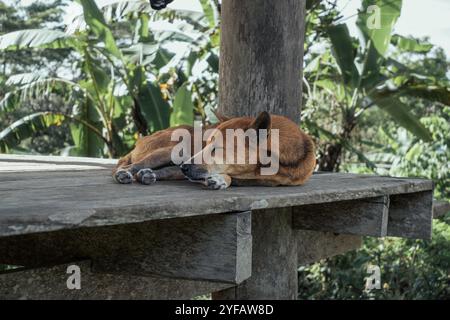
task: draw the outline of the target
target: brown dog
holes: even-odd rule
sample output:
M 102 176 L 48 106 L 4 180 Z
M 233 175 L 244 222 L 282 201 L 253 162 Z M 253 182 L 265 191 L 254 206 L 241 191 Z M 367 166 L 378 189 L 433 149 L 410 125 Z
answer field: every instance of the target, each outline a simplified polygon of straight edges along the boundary
M 192 181 L 199 182 L 212 189 L 224 189 L 232 185 L 262 185 L 267 186 L 290 185 L 300 185 L 306 182 L 313 173 L 316 163 L 314 145 L 310 137 L 303 132 L 295 123 L 283 116 L 271 115 L 264 111 L 256 118 L 246 117 L 227 119 L 222 118 L 219 124 L 205 128 L 203 132 L 206 136 L 202 145 L 201 151 L 192 156 L 185 155 L 183 164 L 177 165 L 173 160 L 173 150 L 180 143 L 172 140 L 172 134 L 178 130 L 183 130 L 191 135 L 191 139 L 188 143 L 194 146 L 194 128 L 189 126 L 181 126 L 160 131 L 152 135 L 139 139 L 134 150 L 129 154 L 120 160 L 113 173 L 114 180 L 123 184 L 132 183 L 133 179 L 144 184 L 151 184 L 159 180 L 179 180 L 187 178 Z M 262 171 L 270 165 L 261 158 L 264 154 L 277 164 L 275 172 L 263 175 Z M 249 142 L 240 145 L 235 143 L 236 136 L 228 135 L 229 132 L 239 132 L 244 134 Z M 254 131 L 258 133 L 252 141 L 248 134 Z M 229 161 L 228 155 L 230 151 L 234 161 Z M 236 156 L 241 160 L 236 161 Z

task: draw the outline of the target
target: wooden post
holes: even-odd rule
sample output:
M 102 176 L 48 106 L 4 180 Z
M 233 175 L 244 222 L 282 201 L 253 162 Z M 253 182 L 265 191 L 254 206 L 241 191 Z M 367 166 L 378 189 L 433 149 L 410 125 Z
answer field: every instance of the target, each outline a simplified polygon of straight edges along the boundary
M 305 0 L 290 0 L 278 1 L 256 0 L 249 1 L 235 0 L 225 0 L 222 5 L 222 19 L 220 77 L 220 112 L 228 116 L 255 116 L 262 111 L 284 115 L 299 123 L 300 117 L 304 31 Z M 212 294 L 214 299 L 295 299 L 297 295 L 297 247 L 296 234 L 292 229 L 292 208 L 285 208 L 281 210 L 254 210 L 252 216 L 253 252 L 252 261 L 252 276 L 240 286 Z
M 276 210 L 253 210 L 252 221 L 253 247 L 252 248 L 252 273 L 251 277 L 240 285 L 214 293 L 212 295 L 214 299 L 229 299 L 234 300 L 251 299 L 272 299 L 291 300 L 296 299 L 298 294 L 297 255 L 297 248 L 296 233 L 291 226 L 292 214 L 291 208 L 284 208 Z
M 263 111 L 284 115 L 296 122 L 300 121 L 300 116 L 304 35 L 304 24 L 305 0 L 288 0 L 278 1 L 256 0 L 247 1 L 237 0 L 227 0 L 222 3 L 220 74 L 220 111 L 229 116 L 254 116 Z

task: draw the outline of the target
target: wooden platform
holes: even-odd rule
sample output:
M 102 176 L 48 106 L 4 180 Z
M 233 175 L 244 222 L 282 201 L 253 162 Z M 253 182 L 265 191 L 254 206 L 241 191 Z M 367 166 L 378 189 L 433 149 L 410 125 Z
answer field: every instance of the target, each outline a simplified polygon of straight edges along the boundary
M 387 195 L 400 202 L 396 195 L 422 193 L 433 189 L 432 181 L 420 179 L 409 179 L 349 174 L 315 174 L 305 186 L 291 187 L 235 187 L 222 191 L 205 190 L 202 186 L 185 181 L 178 182 L 161 182 L 148 186 L 138 184 L 128 185 L 115 184 L 110 174 L 112 166 L 109 160 L 104 161 L 70 158 L 66 163 L 60 159 L 57 163 L 51 158 L 30 157 L 28 162 L 22 157 L 20 162 L 14 162 L 4 156 L 0 160 L 0 192 L 1 196 L 0 217 L 0 236 L 8 236 L 67 229 L 71 228 L 116 225 L 172 218 L 178 218 L 232 212 L 240 212 L 258 209 L 278 208 L 328 203 L 350 200 L 374 198 Z
M 433 183 L 429 180 L 411 179 L 348 174 L 315 174 L 306 185 L 297 187 L 235 187 L 222 191 L 211 191 L 189 182 L 159 182 L 151 186 L 116 184 L 109 175 L 114 161 L 94 159 L 0 155 L 0 263 L 23 266 L 34 270 L 9 273 L 0 277 L 0 296 L 33 298 L 39 290 L 47 292 L 46 298 L 55 298 L 57 291 L 43 290 L 51 284 L 61 287 L 57 276 L 54 280 L 48 270 L 75 261 L 82 261 L 83 266 L 89 265 L 89 278 L 101 289 L 107 274 L 114 275 L 128 283 L 131 277 L 144 277 L 150 285 L 178 290 L 178 294 L 163 297 L 180 298 L 219 290 L 238 284 L 251 277 L 254 265 L 270 253 L 276 259 L 285 259 L 284 251 L 296 253 L 288 261 L 296 266 L 314 261 L 360 247 L 361 236 L 395 236 L 415 238 L 430 238 L 431 232 Z M 252 215 L 265 216 L 265 209 L 279 208 L 279 217 L 272 217 L 273 211 L 268 210 L 270 223 L 264 226 L 252 225 Z M 83 294 L 70 292 L 66 298 L 103 298 L 106 291 L 94 293 L 92 287 Z M 125 286 L 104 283 L 103 288 L 114 297 L 123 296 Z M 289 284 L 280 283 L 278 288 L 264 289 L 270 297 Z M 134 293 L 139 297 L 156 298 L 159 294 L 146 294 L 144 289 Z M 31 277 L 28 289 L 22 278 Z M 13 283 L 19 286 L 12 293 Z M 254 237 L 262 233 L 263 238 Z

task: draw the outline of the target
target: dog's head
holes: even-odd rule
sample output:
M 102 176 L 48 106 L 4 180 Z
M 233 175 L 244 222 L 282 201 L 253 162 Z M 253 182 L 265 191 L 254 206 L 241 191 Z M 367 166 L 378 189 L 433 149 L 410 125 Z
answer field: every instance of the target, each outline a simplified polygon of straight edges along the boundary
M 221 123 L 215 128 L 210 131 L 204 148 L 190 159 L 182 164 L 181 168 L 186 177 L 193 181 L 203 181 L 213 175 L 227 175 L 231 177 L 248 176 L 256 173 L 261 164 L 259 151 L 261 147 L 270 153 L 270 141 L 269 137 L 271 125 L 271 118 L 268 112 L 262 112 L 256 119 L 247 117 L 230 119 Z

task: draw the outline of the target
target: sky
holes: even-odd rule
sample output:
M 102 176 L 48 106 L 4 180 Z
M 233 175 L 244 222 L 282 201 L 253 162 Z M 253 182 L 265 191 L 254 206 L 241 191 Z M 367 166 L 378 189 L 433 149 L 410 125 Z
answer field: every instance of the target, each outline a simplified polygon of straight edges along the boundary
M 426 36 L 430 37 L 430 42 L 444 48 L 449 58 L 450 56 L 450 0 L 403 0 L 402 13 L 395 28 L 396 33 L 406 36 L 422 37 Z M 338 4 L 349 27 L 352 34 L 356 36 L 356 31 L 354 25 L 356 19 L 355 14 L 360 6 L 361 0 L 338 0 Z M 198 0 L 175 0 L 169 7 L 175 7 L 193 10 L 193 11 L 202 10 Z M 79 5 L 74 2 L 67 9 L 66 21 L 68 21 L 73 14 L 79 13 Z M 22 2 L 28 4 L 34 0 L 22 0 Z M 113 0 L 98 0 L 98 2 L 107 2 Z
M 402 13 L 395 27 L 395 33 L 405 36 L 423 37 L 426 36 L 430 37 L 430 42 L 441 47 L 445 50 L 448 57 L 450 58 L 450 0 L 403 0 Z M 356 27 L 355 29 L 356 14 L 361 2 L 358 0 L 338 0 L 338 5 L 341 10 L 343 17 L 349 19 L 345 21 L 348 25 L 351 33 L 356 36 Z

